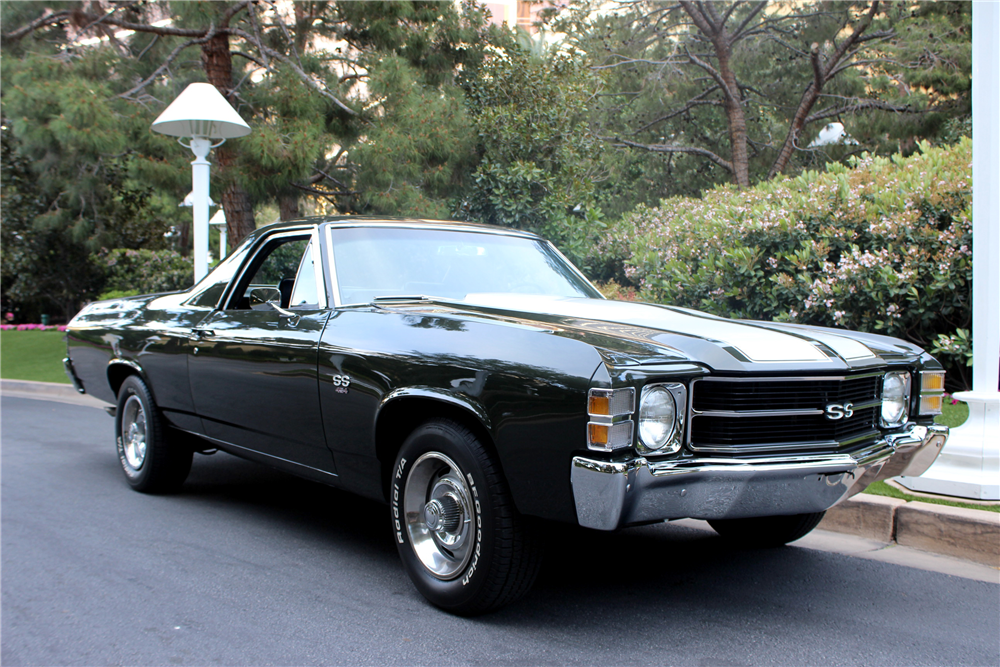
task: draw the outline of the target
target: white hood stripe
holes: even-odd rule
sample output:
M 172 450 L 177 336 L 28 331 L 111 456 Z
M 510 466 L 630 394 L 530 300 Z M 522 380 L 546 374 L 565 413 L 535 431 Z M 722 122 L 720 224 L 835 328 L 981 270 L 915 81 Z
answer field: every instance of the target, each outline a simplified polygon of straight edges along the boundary
M 527 295 L 486 294 L 469 294 L 465 301 L 483 306 L 628 324 L 674 333 L 702 337 L 736 349 L 750 361 L 761 363 L 792 363 L 833 361 L 817 345 L 802 337 L 808 337 L 825 345 L 846 360 L 869 358 L 876 356 L 867 347 L 856 341 L 830 333 L 803 331 L 802 336 L 778 331 L 758 325 L 692 312 L 682 312 L 649 304 L 590 299 L 544 297 Z

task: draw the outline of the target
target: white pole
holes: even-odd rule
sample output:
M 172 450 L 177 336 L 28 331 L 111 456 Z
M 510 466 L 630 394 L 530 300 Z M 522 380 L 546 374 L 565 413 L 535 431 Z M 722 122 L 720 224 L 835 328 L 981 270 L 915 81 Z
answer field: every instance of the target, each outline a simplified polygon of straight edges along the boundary
M 220 243 L 219 258 L 221 262 L 227 255 L 227 229 L 225 224 L 220 227 Z
M 211 139 L 196 136 L 191 139 L 190 148 L 197 158 L 192 162 L 193 236 L 194 276 L 196 282 L 200 281 L 207 273 L 209 245 L 208 233 L 209 229 L 210 169 L 210 164 L 206 158 L 211 147 Z
M 966 423 L 954 429 L 937 462 L 921 477 L 904 477 L 899 480 L 912 490 L 984 500 L 1000 500 L 1000 392 L 997 387 L 1000 370 L 1000 129 L 1000 5 L 992 2 L 973 2 L 973 74 L 972 78 L 973 130 L 973 391 L 956 393 L 955 397 L 969 405 L 970 415 Z

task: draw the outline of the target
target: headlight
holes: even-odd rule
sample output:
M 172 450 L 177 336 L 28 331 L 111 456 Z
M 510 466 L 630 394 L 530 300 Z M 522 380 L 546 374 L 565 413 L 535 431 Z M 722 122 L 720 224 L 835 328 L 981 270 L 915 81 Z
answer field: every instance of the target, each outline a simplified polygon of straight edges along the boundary
M 675 453 L 680 449 L 683 429 L 683 411 L 686 406 L 686 389 L 683 385 L 674 383 L 650 385 L 643 389 L 639 412 L 639 452 L 644 453 Z
M 883 379 L 882 398 L 881 423 L 883 427 L 892 428 L 900 426 L 907 421 L 910 392 L 910 374 L 906 372 L 888 372 Z

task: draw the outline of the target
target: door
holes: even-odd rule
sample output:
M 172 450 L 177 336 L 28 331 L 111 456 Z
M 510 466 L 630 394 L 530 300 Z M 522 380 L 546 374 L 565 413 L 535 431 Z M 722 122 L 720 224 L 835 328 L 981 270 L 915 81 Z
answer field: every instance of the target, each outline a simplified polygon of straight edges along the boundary
M 335 473 L 332 455 L 326 446 L 318 394 L 317 365 L 318 344 L 329 313 L 314 230 L 278 233 L 264 238 L 240 276 L 222 308 L 214 311 L 192 331 L 189 373 L 194 404 L 209 437 L 278 464 L 291 463 L 328 473 Z

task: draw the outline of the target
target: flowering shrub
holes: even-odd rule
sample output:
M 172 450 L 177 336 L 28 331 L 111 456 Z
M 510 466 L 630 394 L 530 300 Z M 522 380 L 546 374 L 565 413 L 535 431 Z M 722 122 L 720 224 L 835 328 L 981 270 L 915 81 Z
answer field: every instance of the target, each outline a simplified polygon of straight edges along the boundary
M 33 330 L 44 331 L 51 330 L 66 331 L 66 325 L 53 325 L 31 324 L 20 324 L 18 325 L 4 324 L 0 326 L 0 330 L 8 331 L 9 330 L 26 331 Z
M 830 163 L 825 172 L 805 172 L 799 176 L 766 182 L 744 191 L 726 185 L 707 192 L 702 200 L 680 197 L 662 201 L 659 208 L 641 208 L 623 218 L 612 237 L 599 244 L 595 254 L 608 266 L 621 266 L 617 280 L 635 284 L 643 299 L 695 308 L 724 316 L 785 321 L 847 328 L 898 336 L 935 351 L 951 372 L 950 384 L 968 384 L 961 330 L 971 322 L 971 141 L 964 139 L 954 146 L 935 148 L 923 144 L 919 153 L 907 158 L 861 157 L 848 166 Z
M 184 257 L 172 250 L 147 250 L 115 249 L 101 251 L 97 256 L 98 263 L 106 272 L 105 290 L 133 294 L 143 294 L 181 290 L 190 287 L 193 283 L 193 260 L 189 257 Z

